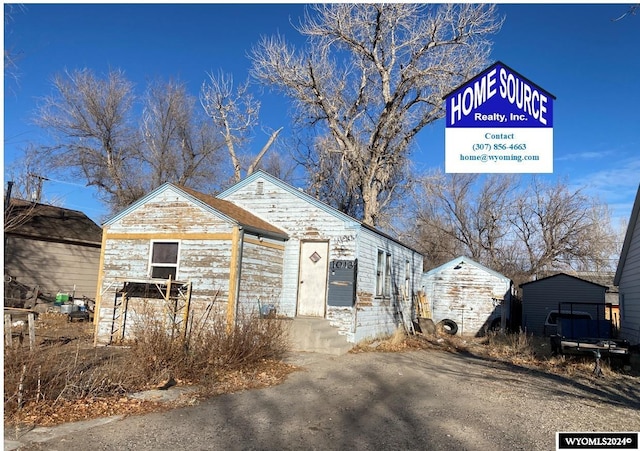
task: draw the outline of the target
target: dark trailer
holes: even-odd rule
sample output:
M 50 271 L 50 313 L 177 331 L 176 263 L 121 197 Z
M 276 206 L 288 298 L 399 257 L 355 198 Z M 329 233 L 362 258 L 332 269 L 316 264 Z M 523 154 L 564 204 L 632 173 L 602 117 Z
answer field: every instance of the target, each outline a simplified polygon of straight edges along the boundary
M 627 365 L 630 358 L 629 347 L 629 341 L 617 339 L 617 330 L 611 319 L 613 308 L 611 303 L 598 304 L 583 302 L 559 302 L 556 318 L 556 334 L 550 335 L 552 354 L 595 355 L 605 357 L 613 357 L 621 359 Z

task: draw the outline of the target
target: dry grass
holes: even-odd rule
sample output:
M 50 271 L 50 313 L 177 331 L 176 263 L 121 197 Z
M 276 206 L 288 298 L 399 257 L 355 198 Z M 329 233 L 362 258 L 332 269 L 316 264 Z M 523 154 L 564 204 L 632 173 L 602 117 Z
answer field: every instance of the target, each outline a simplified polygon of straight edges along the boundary
M 399 328 L 393 335 L 383 338 L 362 343 L 354 348 L 351 352 L 399 352 L 408 350 L 427 349 L 455 353 L 466 353 L 502 362 L 569 377 L 591 377 L 595 364 L 593 357 L 589 356 L 552 356 L 549 339 L 520 333 L 507 334 L 493 332 L 481 338 L 452 335 L 439 331 L 434 334 L 427 334 L 407 335 L 403 329 Z M 611 365 L 607 360 L 603 358 L 601 365 L 604 376 L 610 379 L 624 376 L 619 367 Z
M 14 347 L 4 348 L 4 399 L 5 424 L 36 424 L 47 425 L 92 418 L 118 413 L 133 414 L 166 408 L 158 403 L 130 399 L 127 394 L 158 386 L 170 380 L 174 383 L 183 385 L 192 384 L 201 388 L 198 396 L 235 391 L 279 383 L 296 368 L 279 361 L 288 349 L 286 322 L 249 315 L 239 319 L 235 327 L 227 328 L 222 318 L 194 331 L 186 341 L 178 334 L 171 335 L 161 323 L 148 318 L 136 327 L 136 338 L 122 347 L 92 347 L 92 323 L 67 323 L 66 315 L 46 314 L 40 317 L 37 323 L 38 345 L 33 351 L 17 342 Z

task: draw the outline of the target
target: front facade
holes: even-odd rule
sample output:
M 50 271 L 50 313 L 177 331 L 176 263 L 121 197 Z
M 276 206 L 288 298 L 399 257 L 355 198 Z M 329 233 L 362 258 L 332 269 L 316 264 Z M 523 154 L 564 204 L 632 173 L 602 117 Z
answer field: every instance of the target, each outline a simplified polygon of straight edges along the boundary
M 5 247 L 4 264 L 5 280 L 15 281 L 32 288 L 38 287 L 39 291 L 54 297 L 59 291 L 77 298 L 87 297 L 92 299 L 96 292 L 101 241 L 101 228 L 82 212 L 54 206 L 12 199 L 5 222 Z M 5 293 L 5 301 L 19 306 L 19 293 Z M 5 284 L 6 289 L 11 284 Z
M 411 325 L 413 310 L 413 297 L 420 288 L 423 258 L 421 254 L 398 241 L 334 209 L 301 191 L 262 171 L 258 171 L 217 196 L 234 203 L 286 232 L 290 239 L 285 243 L 282 293 L 277 310 L 289 317 L 298 316 L 324 318 L 352 343 L 393 333 L 400 324 Z
M 522 294 L 522 327 L 525 332 L 539 336 L 548 336 L 556 333 L 558 313 L 581 315 L 594 320 L 605 318 L 606 311 L 605 304 L 605 293 L 608 287 L 563 273 L 559 273 L 545 278 L 521 284 Z
M 315 318 L 329 324 L 350 343 L 393 333 L 401 324 L 412 325 L 412 300 L 420 285 L 422 255 L 390 237 L 322 203 L 301 191 L 259 170 L 215 198 L 186 188 L 166 184 L 150 193 L 104 225 L 96 323 L 96 344 L 105 344 L 131 336 L 137 312 L 143 311 L 143 302 L 149 292 L 169 293 L 167 281 L 184 292 L 189 290 L 190 316 L 195 319 L 224 314 L 229 321 L 264 306 L 272 306 L 280 318 Z M 158 305 L 171 300 L 161 295 L 154 303 Z M 175 304 L 186 301 L 174 298 Z
M 422 278 L 422 282 L 428 308 L 434 323 L 446 320 L 456 322 L 458 334 L 480 336 L 484 334 L 490 329 L 505 328 L 510 315 L 510 309 L 512 297 L 512 283 L 509 278 L 478 263 L 467 257 L 459 257 L 425 273 Z
M 639 222 L 640 210 L 640 186 L 635 199 L 615 277 L 614 282 L 619 287 L 620 325 L 620 338 L 628 341 L 633 345 L 640 345 L 640 226 Z
M 95 319 L 95 344 L 107 344 L 133 336 L 144 315 L 156 317 L 171 303 L 179 304 L 188 311 L 190 328 L 202 326 L 202 322 L 216 315 L 224 315 L 232 322 L 238 315 L 259 309 L 258 301 L 273 301 L 280 296 L 282 277 L 283 253 L 286 234 L 230 203 L 181 187 L 166 183 L 107 222 L 103 228 L 101 268 Z M 172 312 L 179 318 L 181 312 Z

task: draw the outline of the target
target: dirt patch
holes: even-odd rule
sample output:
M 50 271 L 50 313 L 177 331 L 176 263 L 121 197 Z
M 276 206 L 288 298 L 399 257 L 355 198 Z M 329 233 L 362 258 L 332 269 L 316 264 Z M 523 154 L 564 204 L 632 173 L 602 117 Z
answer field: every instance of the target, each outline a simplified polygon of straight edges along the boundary
M 95 390 L 77 399 L 68 399 L 64 396 L 28 400 L 17 410 L 6 409 L 7 402 L 18 403 L 16 394 L 19 380 L 5 378 L 5 410 L 12 413 L 5 418 L 5 425 L 12 427 L 48 426 L 115 415 L 131 416 L 195 405 L 210 397 L 281 384 L 294 372 L 305 366 L 305 362 L 265 360 L 249 368 L 238 368 L 213 374 L 215 381 L 201 381 L 175 380 L 173 386 L 164 392 L 157 390 L 158 381 L 139 381 L 121 389 L 116 395 L 99 395 L 99 383 L 95 382 Z M 506 365 L 516 369 L 518 373 L 529 372 L 572 379 L 576 384 L 597 387 L 612 396 L 623 399 L 638 388 L 637 374 L 613 368 L 605 363 L 603 378 L 592 375 L 593 362 L 587 359 L 552 358 L 547 341 L 520 336 L 502 337 L 498 336 L 472 339 L 442 334 L 406 336 L 400 333 L 389 339 L 371 342 L 354 348 L 352 354 L 375 353 L 398 353 L 420 350 L 449 353 L 483 360 L 497 366 Z M 38 349 L 55 349 L 59 356 L 71 357 L 84 365 L 83 370 L 106 375 L 99 382 L 108 384 L 110 371 L 126 371 L 128 349 L 115 347 L 93 347 L 93 324 L 89 322 L 69 322 L 65 314 L 43 314 L 37 322 Z M 40 371 L 36 366 L 29 371 Z

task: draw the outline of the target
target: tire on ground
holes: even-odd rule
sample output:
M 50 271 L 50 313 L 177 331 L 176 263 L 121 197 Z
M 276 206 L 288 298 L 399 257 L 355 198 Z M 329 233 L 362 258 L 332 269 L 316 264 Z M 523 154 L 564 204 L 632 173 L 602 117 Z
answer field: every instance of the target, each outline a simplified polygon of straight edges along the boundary
M 454 335 L 456 334 L 458 330 L 458 326 L 456 322 L 450 319 L 442 319 L 438 324 L 439 329 L 450 335 Z

